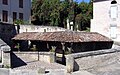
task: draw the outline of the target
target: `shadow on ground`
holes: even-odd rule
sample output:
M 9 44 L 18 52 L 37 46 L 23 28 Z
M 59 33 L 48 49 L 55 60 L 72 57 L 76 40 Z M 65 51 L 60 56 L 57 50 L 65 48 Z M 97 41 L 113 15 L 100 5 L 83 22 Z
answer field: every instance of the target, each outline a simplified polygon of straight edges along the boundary
M 63 65 L 66 65 L 66 58 L 64 57 L 65 58 L 60 57 L 56 57 L 56 62 Z
M 10 57 L 11 55 L 11 68 L 14 68 L 22 66 L 27 65 L 22 59 L 18 57 L 17 57 L 12 51 Z

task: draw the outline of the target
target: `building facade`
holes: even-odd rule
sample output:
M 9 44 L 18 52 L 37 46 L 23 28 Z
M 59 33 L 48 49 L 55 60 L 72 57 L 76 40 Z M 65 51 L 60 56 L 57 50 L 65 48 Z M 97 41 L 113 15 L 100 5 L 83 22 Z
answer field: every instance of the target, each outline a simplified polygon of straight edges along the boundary
M 20 19 L 18 20 L 30 21 L 31 11 L 31 0 L 0 0 L 0 21 L 6 23 L 13 23 L 15 20 Z
M 91 21 L 91 32 L 97 32 L 106 36 L 110 38 L 115 41 L 120 42 L 120 0 L 95 0 L 93 3 L 93 19 Z

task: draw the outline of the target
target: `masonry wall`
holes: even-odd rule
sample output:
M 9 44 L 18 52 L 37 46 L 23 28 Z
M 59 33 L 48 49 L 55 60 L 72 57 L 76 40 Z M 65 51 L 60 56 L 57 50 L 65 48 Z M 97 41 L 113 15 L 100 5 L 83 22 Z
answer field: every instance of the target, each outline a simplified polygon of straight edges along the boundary
M 23 8 L 19 8 L 19 0 L 8 0 L 8 5 L 4 5 L 2 4 L 2 0 L 0 0 L 0 18 L 2 22 L 2 10 L 4 10 L 8 11 L 8 22 L 6 23 L 13 23 L 13 12 L 17 12 L 17 19 L 19 19 L 19 13 L 23 13 L 23 15 L 24 19 L 22 20 L 29 21 L 30 23 L 31 19 L 30 21 L 31 11 L 31 0 L 23 0 Z
M 3 52 L 3 57 L 2 61 L 3 67 L 7 68 L 11 68 L 11 61 L 10 56 L 10 52 Z
M 59 27 L 51 26 L 42 26 L 28 25 L 20 25 L 20 31 L 19 29 L 20 33 L 25 32 L 49 32 L 62 31 L 66 31 L 67 29 Z
M 109 49 L 107 50 L 102 50 L 96 51 L 86 52 L 78 53 L 70 54 L 66 56 L 66 69 L 67 67 L 68 72 L 71 71 L 86 70 L 94 69 L 98 68 L 107 64 L 109 65 L 110 64 L 120 62 L 117 60 L 120 60 L 120 55 L 119 57 L 120 51 L 119 49 Z M 71 59 L 71 62 L 67 62 L 68 61 L 70 61 Z
M 39 52 L 39 55 L 37 51 L 35 52 L 32 51 L 30 52 L 31 51 L 27 52 L 23 51 L 25 52 L 12 52 L 11 55 L 11 59 L 10 57 L 11 61 L 11 67 L 13 68 L 25 65 L 28 63 L 36 61 L 41 61 L 49 63 L 54 63 L 55 61 L 55 57 L 54 53 L 50 52 Z
M 112 6 L 111 3 L 113 0 L 105 0 L 103 1 L 101 0 L 97 2 L 98 1 L 96 0 L 96 2 L 93 2 L 93 19 L 91 19 L 91 32 L 97 32 L 110 38 L 114 40 L 115 41 L 120 42 L 120 32 L 119 34 L 120 30 L 120 14 L 119 9 L 120 11 L 120 7 L 119 3 L 120 5 L 120 0 L 115 0 L 117 1 L 117 5 L 116 3 L 118 10 L 118 15 L 116 20 L 111 19 L 110 14 L 110 7 Z M 116 32 L 113 34 L 116 34 L 116 37 L 115 38 L 111 37 L 111 27 L 110 29 L 111 25 L 116 25 Z
M 41 68 L 34 70 L 24 70 L 26 69 L 22 70 L 16 70 L 5 68 L 0 68 L 0 74 L 3 75 L 44 75 L 45 73 L 45 69 Z

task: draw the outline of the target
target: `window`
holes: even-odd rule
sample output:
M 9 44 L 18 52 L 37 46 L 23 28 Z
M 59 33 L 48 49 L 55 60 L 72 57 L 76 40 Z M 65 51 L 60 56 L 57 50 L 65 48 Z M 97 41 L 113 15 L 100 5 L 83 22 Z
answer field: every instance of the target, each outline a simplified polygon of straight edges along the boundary
M 8 5 L 8 0 L 2 0 L 2 2 L 3 4 Z
M 118 8 L 116 4 L 115 6 L 111 6 L 110 11 L 110 16 L 112 19 L 116 19 L 118 16 Z
M 19 13 L 19 19 L 22 20 L 23 20 L 23 13 Z
M 19 0 L 19 8 L 23 8 L 23 0 Z
M 2 18 L 3 22 L 8 22 L 8 11 L 3 10 L 2 13 Z
M 13 23 L 17 18 L 17 12 L 13 12 Z
M 112 4 L 116 4 L 118 3 L 114 0 L 110 3 Z
M 117 25 L 111 25 L 110 28 L 110 34 L 111 38 L 115 39 L 117 36 L 117 31 L 116 33 L 117 29 Z

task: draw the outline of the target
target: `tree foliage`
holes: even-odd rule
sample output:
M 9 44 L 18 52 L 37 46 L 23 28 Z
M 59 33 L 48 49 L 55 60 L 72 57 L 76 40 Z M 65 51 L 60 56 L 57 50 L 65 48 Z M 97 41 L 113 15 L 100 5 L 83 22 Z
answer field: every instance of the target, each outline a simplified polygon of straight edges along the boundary
M 33 0 L 32 5 L 32 17 L 34 17 L 40 25 L 46 25 L 57 26 L 66 27 L 67 24 L 66 23 L 67 18 L 71 19 L 69 20 L 74 20 L 75 27 L 77 24 L 80 30 L 82 30 L 88 28 L 86 27 L 90 27 L 90 20 L 92 17 L 92 12 L 93 14 L 92 10 L 93 10 L 92 4 L 91 2 L 89 3 L 82 2 L 78 4 L 79 3 L 74 2 L 70 3 L 69 1 L 73 1 L 71 0 L 66 0 L 62 1 L 56 0 Z
M 79 4 L 78 5 L 77 15 L 75 19 L 76 21 L 77 26 L 78 25 L 80 30 L 83 30 L 88 28 L 89 26 L 90 28 L 90 19 L 92 19 L 93 15 L 92 17 L 93 11 L 93 7 L 92 3 L 88 3 L 82 2 Z

